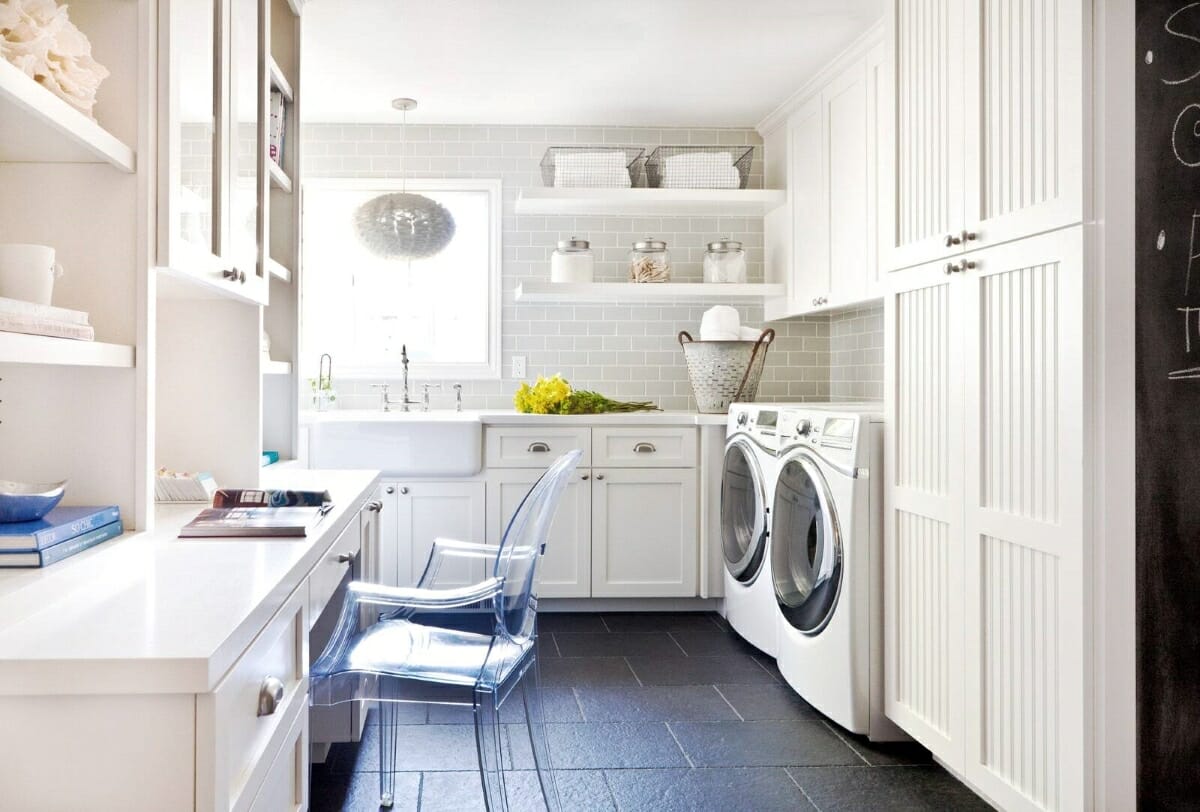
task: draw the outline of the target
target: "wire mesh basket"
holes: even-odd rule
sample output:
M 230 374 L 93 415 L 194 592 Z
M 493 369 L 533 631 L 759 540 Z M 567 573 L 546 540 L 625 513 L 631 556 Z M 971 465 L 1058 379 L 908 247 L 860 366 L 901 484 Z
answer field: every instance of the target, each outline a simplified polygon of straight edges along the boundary
M 746 189 L 748 184 L 755 147 L 701 146 L 663 146 L 655 148 L 644 164 L 649 187 L 656 188 L 723 189 Z
M 775 336 L 775 330 L 767 328 L 756 341 L 696 341 L 685 330 L 679 333 L 678 340 L 683 350 L 689 377 L 699 413 L 726 413 L 731 403 L 753 401 L 756 397 L 768 349 Z
M 589 146 L 549 147 L 540 163 L 545 187 L 624 188 L 645 186 L 644 177 L 645 150 L 637 147 Z

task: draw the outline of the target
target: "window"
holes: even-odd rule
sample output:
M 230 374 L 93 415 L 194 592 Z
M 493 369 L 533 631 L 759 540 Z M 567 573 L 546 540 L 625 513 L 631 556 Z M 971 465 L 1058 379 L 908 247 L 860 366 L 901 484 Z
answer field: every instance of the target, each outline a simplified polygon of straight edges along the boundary
M 426 378 L 500 378 L 500 251 L 501 181 L 409 179 L 404 190 L 429 197 L 447 209 L 454 219 L 455 232 L 448 246 L 432 257 L 416 260 L 384 258 L 367 247 L 359 236 L 354 218 L 361 205 L 383 194 L 402 191 L 400 179 L 356 179 L 352 180 L 311 180 L 304 183 L 303 214 L 303 285 L 301 300 L 301 322 L 306 359 L 314 359 L 322 353 L 330 353 L 341 376 L 389 378 L 400 376 L 402 346 L 407 346 L 411 376 Z

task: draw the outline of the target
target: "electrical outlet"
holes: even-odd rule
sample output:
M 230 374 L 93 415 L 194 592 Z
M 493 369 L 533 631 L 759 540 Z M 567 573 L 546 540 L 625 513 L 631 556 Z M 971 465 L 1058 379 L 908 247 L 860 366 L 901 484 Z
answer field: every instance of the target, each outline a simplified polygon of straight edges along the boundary
M 526 356 L 512 356 L 511 376 L 516 379 L 524 379 L 526 375 Z

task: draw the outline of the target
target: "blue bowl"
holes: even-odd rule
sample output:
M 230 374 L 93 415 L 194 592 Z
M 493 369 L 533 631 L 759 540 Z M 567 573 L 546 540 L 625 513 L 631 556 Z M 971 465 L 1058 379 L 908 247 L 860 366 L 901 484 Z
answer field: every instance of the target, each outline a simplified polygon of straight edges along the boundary
M 0 523 L 28 522 L 41 519 L 63 499 L 66 481 L 54 483 L 22 483 L 0 480 Z

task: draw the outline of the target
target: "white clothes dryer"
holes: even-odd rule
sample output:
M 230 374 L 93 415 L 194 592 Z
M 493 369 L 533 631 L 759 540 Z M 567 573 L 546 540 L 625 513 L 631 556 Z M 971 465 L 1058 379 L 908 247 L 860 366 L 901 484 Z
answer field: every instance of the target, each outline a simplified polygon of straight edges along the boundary
M 771 656 L 776 656 L 778 627 L 773 589 L 769 568 L 769 523 L 770 487 L 775 478 L 776 426 L 781 407 L 765 404 L 734 404 L 730 407 L 721 484 L 720 511 L 724 572 L 724 614 L 732 629 L 749 643 Z
M 882 742 L 909 738 L 883 714 L 883 421 L 882 416 L 855 403 L 851 408 L 823 404 L 785 411 L 780 417 L 776 437 L 777 456 L 771 502 L 770 567 L 778 635 L 778 667 L 788 683 L 811 705 L 847 730 Z

